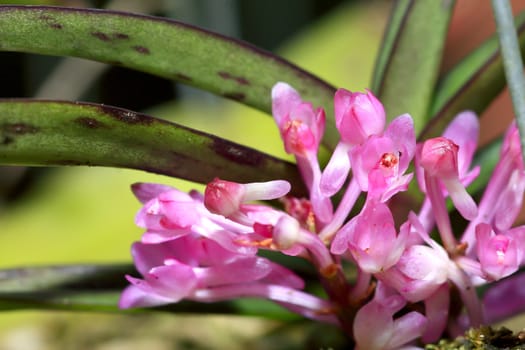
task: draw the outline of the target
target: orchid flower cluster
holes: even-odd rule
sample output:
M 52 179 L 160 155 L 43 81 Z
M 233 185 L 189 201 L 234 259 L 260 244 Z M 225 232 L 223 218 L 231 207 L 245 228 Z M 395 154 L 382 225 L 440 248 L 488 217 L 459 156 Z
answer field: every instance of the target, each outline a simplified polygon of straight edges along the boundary
M 186 193 L 164 185 L 140 183 L 132 186 L 133 192 L 143 205 L 136 217 L 136 224 L 146 229 L 140 241 L 132 245 L 132 256 L 142 278 L 126 276 L 130 284 L 120 297 L 121 308 L 153 306 L 186 300 L 213 302 L 245 297 L 265 298 L 308 318 L 338 325 L 354 339 L 358 349 L 416 349 L 417 344 L 435 342 L 446 332 L 454 336 L 468 327 L 497 321 L 524 307 L 523 296 L 509 292 L 504 301 L 500 294 L 519 285 L 520 277 L 510 277 L 479 298 L 475 287 L 502 279 L 516 272 L 524 262 L 525 226 L 512 227 L 520 209 L 525 185 L 525 177 L 517 128 L 513 124 L 506 133 L 499 161 L 478 204 L 465 189 L 479 174 L 480 168 L 471 166 L 476 147 L 479 127 L 477 117 L 471 112 L 459 113 L 441 136 L 417 144 L 412 119 L 407 113 L 396 118 L 387 125 L 383 105 L 371 92 L 361 93 L 339 89 L 334 96 L 335 123 L 341 139 L 323 170 L 318 161 L 318 153 L 325 126 L 325 112 L 302 100 L 299 93 L 286 83 L 277 83 L 272 90 L 273 115 L 287 152 L 294 155 L 310 198 L 287 197 L 292 185 L 283 180 L 242 184 L 216 179 L 207 185 L 204 194 L 194 191 Z M 259 250 L 270 250 L 307 259 L 313 265 L 326 292 L 325 298 L 304 291 L 305 281 L 291 270 L 257 254 Z M 424 198 L 418 211 L 412 211 L 402 220 L 394 216 L 396 194 L 407 190 L 414 176 Z M 450 219 L 447 200 L 465 220 L 465 232 L 457 232 Z M 260 201 L 280 199 L 283 210 Z M 347 278 L 350 271 L 358 271 L 354 279 Z M 361 196 L 365 204 L 356 205 Z

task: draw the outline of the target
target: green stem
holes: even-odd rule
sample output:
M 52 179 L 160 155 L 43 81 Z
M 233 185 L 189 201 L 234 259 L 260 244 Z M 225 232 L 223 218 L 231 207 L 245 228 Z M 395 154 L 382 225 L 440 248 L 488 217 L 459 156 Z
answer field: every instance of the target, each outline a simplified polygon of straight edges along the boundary
M 520 138 L 522 150 L 525 150 L 525 80 L 523 74 L 523 63 L 520 52 L 516 30 L 514 24 L 511 6 L 508 0 L 492 0 L 492 6 L 496 22 L 503 61 L 504 69 L 512 100 L 518 127 L 520 134 Z

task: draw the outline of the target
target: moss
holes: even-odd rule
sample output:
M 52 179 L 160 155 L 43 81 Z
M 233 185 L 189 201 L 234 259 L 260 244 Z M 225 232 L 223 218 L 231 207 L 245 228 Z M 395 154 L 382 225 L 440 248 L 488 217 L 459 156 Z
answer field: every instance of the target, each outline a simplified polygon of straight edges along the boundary
M 501 349 L 510 350 L 521 350 L 525 349 L 525 330 L 515 334 L 510 330 L 504 327 L 494 329 L 483 325 L 482 327 L 468 330 L 464 335 L 459 337 L 454 340 L 442 340 L 438 343 L 434 345 L 428 345 L 424 348 L 427 350 L 497 350 Z

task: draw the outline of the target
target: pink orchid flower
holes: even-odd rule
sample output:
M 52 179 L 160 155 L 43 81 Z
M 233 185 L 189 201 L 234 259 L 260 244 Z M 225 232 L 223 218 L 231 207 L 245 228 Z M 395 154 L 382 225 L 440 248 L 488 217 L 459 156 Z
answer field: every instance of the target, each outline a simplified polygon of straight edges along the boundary
M 406 304 L 406 300 L 392 289 L 387 287 L 384 283 L 379 282 L 373 299 L 368 303 L 359 309 L 355 318 L 354 327 L 354 332 L 356 343 L 356 349 L 361 350 L 388 350 L 411 349 L 421 349 L 409 344 L 415 340 L 423 334 L 427 326 L 431 327 L 425 316 L 418 312 L 414 311 L 409 312 L 400 317 L 394 318 L 394 314 L 401 310 Z
M 407 169 L 414 155 L 416 146 L 415 135 L 412 118 L 408 115 L 402 115 L 393 120 L 386 129 L 383 135 L 373 135 L 367 141 L 360 145 L 353 148 L 351 152 L 351 161 L 354 175 L 362 191 L 368 191 L 370 196 L 377 197 L 380 201 L 385 202 L 395 194 L 406 189 L 412 178 L 412 174 L 407 175 L 403 175 Z
M 359 267 L 364 271 L 370 273 L 377 273 L 388 269 L 397 263 L 405 248 L 408 232 L 405 227 L 401 229 L 400 235 L 397 235 L 396 229 L 394 225 L 394 220 L 388 206 L 380 202 L 368 201 L 360 214 L 354 218 L 338 232 L 332 243 L 331 253 L 340 255 L 347 250 L 349 250 Z
M 308 198 L 283 197 L 290 191 L 290 184 L 282 180 L 243 184 L 217 179 L 209 182 L 203 195 L 195 191 L 184 193 L 168 186 L 138 183 L 131 188 L 143 205 L 136 217 L 136 223 L 146 230 L 141 240 L 133 245 L 132 254 L 140 277 L 126 276 L 130 284 L 121 296 L 119 307 L 152 306 L 188 300 L 210 302 L 252 297 L 268 299 L 308 318 L 339 325 L 356 339 L 357 349 L 418 349 L 416 341 L 435 342 L 447 330 L 452 336 L 471 326 L 499 319 L 525 307 L 520 294 L 508 292 L 518 290 L 523 278 L 509 277 L 525 264 L 525 226 L 511 228 L 521 208 L 525 189 L 525 172 L 517 128 L 514 124 L 507 131 L 498 163 L 478 206 L 466 189 L 479 173 L 480 167 L 471 167 L 479 131 L 477 116 L 470 111 L 459 113 L 442 134 L 416 146 L 413 119 L 407 114 L 397 117 L 385 128 L 385 112 L 381 103 L 370 91 L 356 94 L 340 88 L 334 96 L 335 120 L 340 140 L 323 172 L 317 158 L 325 126 L 325 113 L 303 100 L 297 90 L 285 83 L 277 83 L 272 90 L 272 108 L 286 151 L 294 155 L 309 194 Z M 303 291 L 304 282 L 290 270 L 258 254 L 262 249 L 275 251 L 308 261 L 316 271 L 326 293 L 325 299 Z M 414 156 L 417 179 L 425 197 L 418 216 L 411 211 L 405 219 L 396 212 L 397 194 L 407 189 L 413 175 L 406 173 Z M 452 225 L 446 201 L 448 196 L 468 224 L 462 235 Z M 504 278 L 484 296 L 483 306 L 474 287 Z M 458 293 L 463 309 L 450 313 L 452 290 Z M 344 269 L 347 263 L 356 265 L 357 277 L 352 281 L 347 280 Z M 260 201 L 277 199 L 283 204 L 283 208 L 273 207 Z M 436 225 L 442 244 L 431 238 Z M 362 208 L 353 215 L 360 198 L 365 200 Z M 501 301 L 502 291 L 511 295 Z M 330 198 L 340 191 L 341 197 Z
M 384 130 L 386 117 L 383 106 L 379 100 L 368 90 L 366 94 L 357 92 L 353 93 L 344 89 L 338 89 L 335 95 L 334 100 L 335 124 L 341 136 L 341 139 L 335 149 L 329 162 L 323 172 L 320 185 L 322 193 L 329 196 L 334 195 L 343 185 L 349 173 L 351 166 L 349 155 L 350 150 L 356 145 L 364 143 L 370 136 L 382 134 Z
M 320 222 L 325 223 L 331 219 L 333 212 L 331 201 L 326 195 L 322 194 L 320 187 L 321 171 L 317 158 L 317 154 L 324 131 L 325 125 L 325 113 L 321 108 L 314 110 L 311 104 L 303 101 L 298 92 L 286 83 L 277 83 L 272 90 L 272 110 L 275 121 L 279 128 L 285 147 L 286 152 L 295 155 L 296 161 L 305 182 L 310 192 L 310 197 L 316 217 Z
M 476 228 L 479 223 L 487 223 L 502 231 L 509 229 L 516 218 L 521 208 L 525 186 L 525 172 L 521 153 L 521 149 L 519 135 L 516 125 L 513 123 L 508 129 L 505 135 L 498 162 L 487 185 L 479 204 L 478 213 L 476 217 L 470 222 L 460 240 L 467 245 L 467 255 L 472 256 L 476 248 Z
M 498 280 L 507 276 L 518 270 L 523 259 L 524 255 L 525 242 L 520 242 L 516 239 L 525 238 L 525 236 L 520 237 L 513 235 L 510 230 L 509 233 L 497 234 L 493 231 L 490 225 L 482 223 L 476 227 L 477 255 L 480 262 L 481 269 L 485 276 L 482 276 L 489 280 Z
M 120 308 L 154 306 L 177 302 L 183 299 L 205 302 L 213 302 L 238 298 L 239 296 L 264 298 L 278 302 L 282 305 L 311 318 L 334 322 L 333 316 L 327 318 L 325 314 L 330 308 L 330 304 L 320 299 L 300 291 L 305 285 L 299 277 L 289 270 L 267 259 L 253 255 L 246 255 L 234 253 L 223 248 L 214 241 L 194 235 L 187 235 L 177 239 L 157 244 L 145 244 L 138 242 L 132 246 L 132 254 L 137 268 L 144 279 L 126 276 L 130 284 L 122 294 L 119 303 Z

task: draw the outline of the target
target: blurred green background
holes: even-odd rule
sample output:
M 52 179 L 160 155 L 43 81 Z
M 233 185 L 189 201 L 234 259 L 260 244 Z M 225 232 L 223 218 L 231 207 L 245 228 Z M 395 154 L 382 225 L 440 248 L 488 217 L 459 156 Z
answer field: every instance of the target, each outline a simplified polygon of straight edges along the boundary
M 140 237 L 141 229 L 134 226 L 133 219 L 139 205 L 128 188 L 134 182 L 157 182 L 175 185 L 182 189 L 203 188 L 195 184 L 137 171 L 103 168 L 12 168 L 0 169 L 0 217 L 2 224 L 0 235 L 0 268 L 69 263 L 130 262 L 129 245 Z M 39 4 L 107 8 L 169 17 L 242 39 L 279 54 L 336 86 L 362 91 L 368 84 L 390 5 L 388 1 L 300 0 L 279 1 L 275 0 L 226 0 L 72 1 L 5 1 L 0 4 Z M 72 58 L 60 58 L 1 52 L 0 57 L 1 97 L 31 97 L 87 101 L 108 104 L 143 112 L 224 137 L 284 158 L 289 157 L 283 152 L 277 129 L 270 117 L 246 107 L 176 83 L 125 69 Z M 124 315 L 101 315 L 47 311 L 43 312 L 18 311 L 0 314 L 0 349 L 209 349 L 274 348 L 303 349 L 306 341 L 310 348 L 337 346 L 342 341 L 329 329 L 324 333 L 328 338 L 308 336 L 313 332 L 319 334 L 308 322 L 289 326 L 253 318 L 196 317 L 153 314 Z

